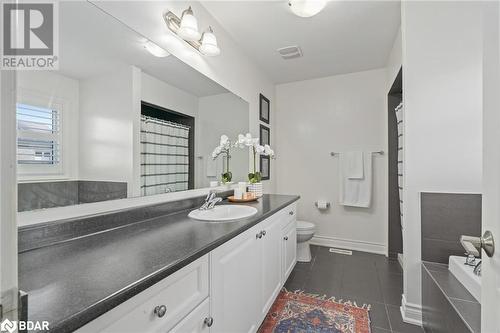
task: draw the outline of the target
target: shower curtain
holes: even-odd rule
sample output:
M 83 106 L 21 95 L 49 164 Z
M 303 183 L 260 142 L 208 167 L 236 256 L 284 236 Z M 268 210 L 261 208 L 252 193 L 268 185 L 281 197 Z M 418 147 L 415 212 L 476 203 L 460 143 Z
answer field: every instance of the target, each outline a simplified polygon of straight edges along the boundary
M 399 197 L 400 217 L 401 227 L 403 230 L 403 196 L 404 180 L 403 176 L 404 172 L 404 106 L 402 102 L 395 108 L 396 120 L 397 118 L 398 143 L 398 179 Z
M 183 125 L 142 115 L 141 120 L 141 192 L 143 196 L 187 190 L 189 178 L 189 134 L 190 128 Z

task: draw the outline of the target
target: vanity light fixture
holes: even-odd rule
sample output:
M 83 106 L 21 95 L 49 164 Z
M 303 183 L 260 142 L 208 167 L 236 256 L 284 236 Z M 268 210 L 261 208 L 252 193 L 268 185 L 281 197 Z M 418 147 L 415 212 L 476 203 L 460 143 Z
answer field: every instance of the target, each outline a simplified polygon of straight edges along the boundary
M 154 56 L 162 58 L 170 55 L 170 53 L 156 44 L 148 40 L 144 45 L 144 48 Z
M 217 40 L 212 28 L 210 26 L 201 36 L 198 30 L 198 24 L 191 8 L 191 6 L 182 13 L 181 18 L 180 18 L 170 11 L 163 14 L 163 18 L 169 30 L 177 35 L 202 54 L 208 56 L 216 56 L 220 54 L 220 48 L 218 47 Z
M 218 46 L 216 36 L 215 36 L 211 27 L 209 27 L 208 30 L 203 33 L 201 40 L 201 45 L 199 51 L 203 54 L 209 56 L 216 56 L 220 54 L 220 50 Z
M 198 30 L 198 23 L 196 18 L 193 13 L 191 6 L 188 9 L 184 10 L 182 14 L 179 28 L 177 34 L 182 38 L 187 41 L 197 41 L 200 39 L 201 35 Z
M 317 14 L 322 10 L 323 10 L 326 5 L 327 0 L 289 0 L 289 5 L 291 9 L 294 14 L 300 17 L 311 17 Z

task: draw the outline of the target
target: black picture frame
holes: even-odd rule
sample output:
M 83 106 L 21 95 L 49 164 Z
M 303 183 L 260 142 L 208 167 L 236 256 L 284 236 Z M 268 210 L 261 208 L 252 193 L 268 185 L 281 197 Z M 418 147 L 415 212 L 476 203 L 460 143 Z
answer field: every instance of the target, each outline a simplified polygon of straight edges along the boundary
M 259 120 L 268 124 L 270 123 L 270 103 L 269 99 L 264 96 L 265 95 L 260 94 L 259 103 L 259 108 L 260 112 L 259 113 Z
M 260 143 L 262 145 L 270 145 L 270 128 L 266 126 L 261 124 L 260 127 L 259 133 Z
M 271 161 L 269 156 L 261 155 L 260 156 L 260 165 L 261 179 L 264 180 L 269 180 L 270 178 L 270 165 Z

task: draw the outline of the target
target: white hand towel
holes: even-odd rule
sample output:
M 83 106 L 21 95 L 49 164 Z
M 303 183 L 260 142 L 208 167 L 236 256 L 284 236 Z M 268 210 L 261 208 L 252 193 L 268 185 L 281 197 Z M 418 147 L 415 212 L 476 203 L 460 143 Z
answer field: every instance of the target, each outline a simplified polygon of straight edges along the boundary
M 349 152 L 345 153 L 345 157 L 347 165 L 347 169 L 346 174 L 347 175 L 349 179 L 363 179 L 364 177 L 364 171 L 363 152 L 359 151 L 355 151 L 353 152 Z
M 339 169 L 339 204 L 346 206 L 369 208 L 371 204 L 372 180 L 372 154 L 369 152 L 363 154 L 363 165 L 364 179 L 353 179 L 349 178 L 348 173 L 350 169 L 349 160 L 345 154 L 340 154 Z

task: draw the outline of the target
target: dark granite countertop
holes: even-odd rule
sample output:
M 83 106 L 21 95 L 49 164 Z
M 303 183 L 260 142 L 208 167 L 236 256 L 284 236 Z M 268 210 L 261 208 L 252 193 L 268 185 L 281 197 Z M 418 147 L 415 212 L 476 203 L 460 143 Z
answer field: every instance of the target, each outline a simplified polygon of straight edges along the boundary
M 240 221 L 227 223 L 211 223 L 192 220 L 186 216 L 191 209 L 181 211 L 63 242 L 26 251 L 19 254 L 19 288 L 28 293 L 28 320 L 49 320 L 51 332 L 70 332 L 84 325 L 102 314 L 149 287 L 283 208 L 299 199 L 299 196 L 277 195 L 265 195 L 256 203 L 250 204 L 258 209 L 257 215 Z
M 457 279 L 453 275 L 448 269 L 448 265 L 437 263 L 424 261 L 422 264 L 422 268 L 426 270 L 453 308 L 455 310 L 471 332 L 476 333 L 481 333 L 481 305 Z

